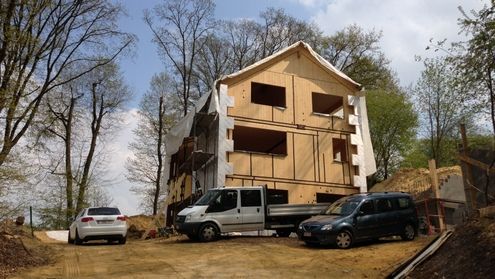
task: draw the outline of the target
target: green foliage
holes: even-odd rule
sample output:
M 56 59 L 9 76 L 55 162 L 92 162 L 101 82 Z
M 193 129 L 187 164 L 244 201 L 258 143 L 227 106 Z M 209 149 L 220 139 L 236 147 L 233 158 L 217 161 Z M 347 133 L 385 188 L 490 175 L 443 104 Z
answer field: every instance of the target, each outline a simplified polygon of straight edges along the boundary
M 377 168 L 376 178 L 381 179 L 385 179 L 398 168 L 404 155 L 410 148 L 415 136 L 418 123 L 418 119 L 412 104 L 407 98 L 405 94 L 393 91 L 376 90 L 368 92 L 367 97 L 367 101 L 369 121 L 371 136 Z
M 396 81 L 391 71 L 388 67 L 389 61 L 381 50 L 378 44 L 383 34 L 374 30 L 366 31 L 356 25 L 350 25 L 330 36 L 324 37 L 321 43 L 323 49 L 322 56 L 326 58 L 329 62 L 356 81 L 360 83 L 368 89 L 375 90 L 397 90 Z

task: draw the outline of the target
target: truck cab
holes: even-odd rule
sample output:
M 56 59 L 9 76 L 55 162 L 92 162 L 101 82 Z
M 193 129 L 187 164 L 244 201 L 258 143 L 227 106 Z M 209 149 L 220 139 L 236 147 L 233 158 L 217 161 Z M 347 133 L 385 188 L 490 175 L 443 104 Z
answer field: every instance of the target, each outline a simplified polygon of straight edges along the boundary
M 210 241 L 215 239 L 220 233 L 263 230 L 265 226 L 265 192 L 263 186 L 252 186 L 254 187 L 226 188 L 219 188 L 211 189 L 192 206 L 187 207 L 178 213 L 175 227 L 178 232 L 186 234 L 190 239 L 198 239 L 204 241 Z

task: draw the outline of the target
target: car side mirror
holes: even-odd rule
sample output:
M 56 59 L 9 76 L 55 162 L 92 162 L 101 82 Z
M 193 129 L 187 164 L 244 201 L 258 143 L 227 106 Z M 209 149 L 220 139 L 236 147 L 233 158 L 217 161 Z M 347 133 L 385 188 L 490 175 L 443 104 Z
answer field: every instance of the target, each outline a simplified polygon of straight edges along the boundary
M 362 211 L 358 211 L 358 216 L 364 216 L 365 214 L 366 213 Z
M 74 217 L 70 217 L 69 216 L 68 221 L 72 223 L 73 221 L 74 223 L 75 218 Z

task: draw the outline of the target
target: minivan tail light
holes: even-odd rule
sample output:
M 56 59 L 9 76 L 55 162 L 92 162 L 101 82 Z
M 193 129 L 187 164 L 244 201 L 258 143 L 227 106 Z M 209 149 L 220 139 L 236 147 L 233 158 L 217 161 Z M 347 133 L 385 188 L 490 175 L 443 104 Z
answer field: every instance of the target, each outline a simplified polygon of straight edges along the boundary
M 128 220 L 127 219 L 127 217 L 125 216 L 119 216 L 118 215 L 117 220 L 124 221 Z
M 89 222 L 95 220 L 91 217 L 85 217 L 81 219 L 81 222 Z

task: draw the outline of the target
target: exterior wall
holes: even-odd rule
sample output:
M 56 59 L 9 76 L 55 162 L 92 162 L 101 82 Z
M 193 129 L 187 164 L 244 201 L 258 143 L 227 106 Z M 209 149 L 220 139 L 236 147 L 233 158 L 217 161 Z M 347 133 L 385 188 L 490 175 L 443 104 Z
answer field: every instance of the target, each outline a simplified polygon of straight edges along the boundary
M 287 155 L 279 155 L 240 151 L 227 152 L 227 160 L 233 167 L 232 174 L 226 174 L 225 186 L 237 186 L 266 185 L 270 188 L 289 190 L 289 203 L 316 203 L 316 193 L 346 195 L 359 192 L 359 188 L 355 187 L 355 179 L 359 177 L 359 163 L 356 159 L 359 145 L 354 143 L 357 123 L 353 123 L 352 117 L 356 116 L 356 104 L 351 104 L 348 96 L 358 93 L 340 83 L 302 50 L 288 54 L 280 61 L 248 76 L 226 81 L 227 93 L 234 100 L 233 105 L 227 109 L 227 116 L 234 119 L 234 125 L 248 127 L 281 131 L 287 133 Z M 285 87 L 286 108 L 251 103 L 251 82 L 253 82 Z M 335 95 L 343 97 L 344 118 L 312 113 L 312 92 Z M 348 161 L 340 162 L 333 160 L 332 138 L 346 139 Z M 229 140 L 233 138 L 231 129 L 227 136 Z

